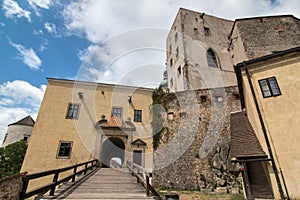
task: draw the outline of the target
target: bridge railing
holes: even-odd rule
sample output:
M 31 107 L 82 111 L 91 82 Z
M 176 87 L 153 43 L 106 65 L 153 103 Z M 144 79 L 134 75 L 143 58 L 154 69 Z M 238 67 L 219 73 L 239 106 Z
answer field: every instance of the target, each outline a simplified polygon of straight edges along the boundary
M 161 199 L 160 195 L 157 192 L 152 186 L 150 183 L 150 178 L 152 175 L 152 173 L 147 172 L 142 166 L 138 165 L 137 164 L 130 161 L 126 161 L 126 164 L 129 170 L 131 171 L 132 175 L 133 175 L 137 178 L 137 182 L 142 184 L 146 190 L 146 195 L 149 196 L 150 196 L 150 192 L 151 192 L 153 196 L 157 197 L 157 199 Z
M 49 191 L 50 191 L 49 196 L 53 196 L 57 185 L 72 180 L 72 182 L 74 182 L 76 176 L 82 174 L 86 174 L 88 170 L 92 170 L 99 166 L 99 161 L 96 159 L 89 161 L 63 168 L 46 171 L 40 172 L 39 173 L 29 174 L 23 177 L 23 187 L 20 196 L 20 200 L 23 200 L 38 194 L 44 194 Z M 53 175 L 53 179 L 51 183 L 45 185 L 30 191 L 27 191 L 28 185 L 29 185 L 29 181 L 40 178 L 44 177 L 52 175 Z M 59 178 L 59 174 L 63 172 L 70 171 L 68 170 L 73 170 L 73 172 L 69 175 L 60 179 Z M 77 171 L 77 169 L 83 166 L 83 169 Z

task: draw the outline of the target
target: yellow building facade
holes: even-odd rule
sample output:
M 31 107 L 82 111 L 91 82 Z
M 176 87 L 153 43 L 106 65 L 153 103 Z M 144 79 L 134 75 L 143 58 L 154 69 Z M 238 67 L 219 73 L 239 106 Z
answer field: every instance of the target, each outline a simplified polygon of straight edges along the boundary
M 288 195 L 292 198 L 300 198 L 300 148 L 299 150 L 300 142 L 300 107 L 299 103 L 300 93 L 300 46 L 292 49 L 287 50 L 238 64 L 235 68 L 237 75 L 242 103 L 242 108 L 246 109 L 247 116 L 264 151 L 270 159 L 274 158 L 274 162 L 278 172 L 277 173 L 279 180 L 276 180 L 274 168 L 271 161 L 267 162 L 268 169 L 272 184 L 274 194 L 276 199 L 280 199 L 280 184 L 282 189 L 282 193 L 286 196 Z M 267 142 L 269 142 L 270 151 Z M 265 135 L 264 128 L 261 127 L 265 127 Z
M 152 100 L 153 89 L 126 86 L 85 82 L 49 78 L 47 87 L 33 131 L 31 138 L 22 167 L 21 172 L 27 171 L 29 174 L 68 166 L 94 159 L 98 159 L 102 164 L 102 166 L 110 166 L 111 158 L 118 158 L 123 167 L 127 160 L 132 161 L 151 171 L 153 162 L 152 133 L 150 111 Z M 32 188 L 48 181 L 47 179 L 31 184 Z

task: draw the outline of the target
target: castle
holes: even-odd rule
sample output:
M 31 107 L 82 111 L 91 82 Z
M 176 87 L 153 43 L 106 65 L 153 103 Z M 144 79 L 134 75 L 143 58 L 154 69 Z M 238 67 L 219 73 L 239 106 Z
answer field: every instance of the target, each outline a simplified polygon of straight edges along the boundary
M 233 65 L 292 48 L 300 45 L 300 20 L 290 15 L 248 18 L 231 21 L 202 13 L 180 8 L 172 26 L 166 41 L 167 59 L 167 68 L 163 85 L 170 92 L 163 96 L 162 102 L 165 106 L 166 112 L 165 129 L 161 134 L 159 146 L 153 156 L 151 117 L 150 106 L 152 102 L 153 89 L 58 79 L 48 79 L 48 84 L 21 171 L 27 171 L 31 173 L 67 166 L 96 158 L 100 160 L 103 166 L 109 166 L 112 158 L 120 158 L 122 166 L 127 159 L 139 164 L 153 172 L 153 183 L 158 187 L 164 187 L 182 189 L 200 189 L 204 191 L 223 190 L 234 192 L 234 188 L 239 187 L 239 181 L 232 175 L 240 170 L 239 165 L 232 165 L 230 151 L 230 113 L 241 110 L 241 105 L 244 101 L 240 95 L 235 72 Z M 49 180 L 41 180 L 33 184 L 38 185 Z M 271 196 L 279 196 L 274 188 Z

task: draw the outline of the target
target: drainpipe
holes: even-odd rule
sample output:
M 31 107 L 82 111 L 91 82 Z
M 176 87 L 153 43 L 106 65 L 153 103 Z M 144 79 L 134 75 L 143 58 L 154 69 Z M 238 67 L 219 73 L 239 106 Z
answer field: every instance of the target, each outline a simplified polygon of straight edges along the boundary
M 273 154 L 270 143 L 265 126 L 263 119 L 258 103 L 257 98 L 255 94 L 254 89 L 247 66 L 245 62 L 243 62 L 243 67 L 245 70 L 247 78 L 251 91 L 252 95 L 255 105 L 256 109 L 260 122 L 264 136 L 266 143 L 269 155 L 271 160 L 272 166 L 275 176 L 277 182 L 278 188 L 281 198 L 281 199 L 285 199 L 284 193 L 283 192 L 282 187 L 278 173 L 278 172 L 273 155 Z

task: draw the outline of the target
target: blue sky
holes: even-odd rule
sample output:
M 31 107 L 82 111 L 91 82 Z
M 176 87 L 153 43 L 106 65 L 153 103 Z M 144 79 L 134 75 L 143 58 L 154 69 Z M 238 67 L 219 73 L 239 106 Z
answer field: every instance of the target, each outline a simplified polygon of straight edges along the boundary
M 230 19 L 264 15 L 287 14 L 292 14 L 299 18 L 299 14 L 300 0 L 213 0 L 209 1 L 201 0 L 176 1 L 172 0 L 75 0 L 1 0 L 0 11 L 0 105 L 0 145 L 5 134 L 8 124 L 16 121 L 30 114 L 35 120 L 47 84 L 46 77 L 70 79 L 80 79 L 91 81 L 132 85 L 150 87 L 154 87 L 161 81 L 165 60 L 165 38 L 179 8 L 182 7 Z

